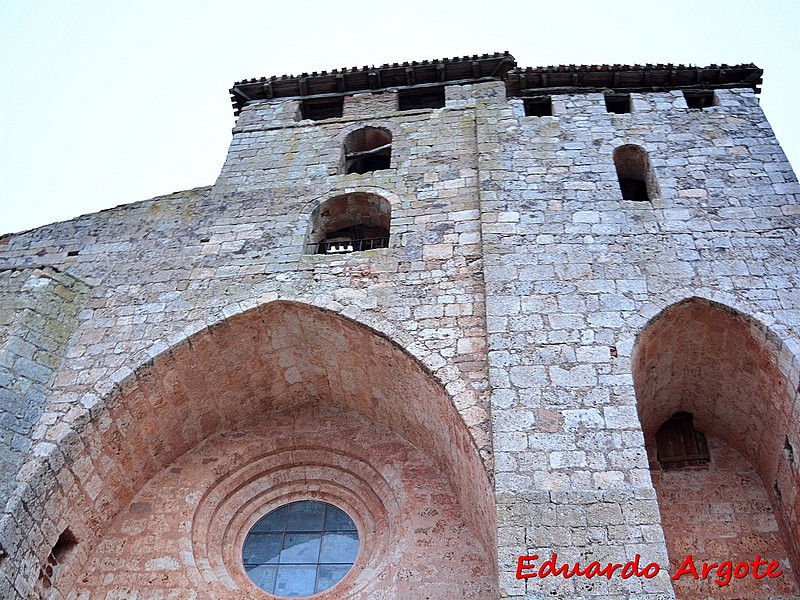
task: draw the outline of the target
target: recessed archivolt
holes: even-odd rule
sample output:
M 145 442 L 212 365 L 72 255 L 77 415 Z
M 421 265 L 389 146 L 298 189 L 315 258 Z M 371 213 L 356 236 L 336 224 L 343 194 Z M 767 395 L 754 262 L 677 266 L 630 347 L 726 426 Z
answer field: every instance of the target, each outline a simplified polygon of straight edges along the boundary
M 331 312 L 293 302 L 277 301 L 246 311 L 199 332 L 165 352 L 124 381 L 117 391 L 91 408 L 90 413 L 77 411 L 72 430 L 63 427 L 57 444 L 40 447 L 40 456 L 47 456 L 28 467 L 24 474 L 49 490 L 29 488 L 28 509 L 46 537 L 41 545 L 33 538 L 22 541 L 19 556 L 26 556 L 26 562 L 7 560 L 2 566 L 35 581 L 40 563 L 60 531 L 68 526 L 82 542 L 71 557 L 70 571 L 85 560 L 92 545 L 113 518 L 153 476 L 190 449 L 217 432 L 229 430 L 256 415 L 298 407 L 311 401 L 354 412 L 395 432 L 425 452 L 449 480 L 465 518 L 475 532 L 491 564 L 496 564 L 494 503 L 489 478 L 465 424 L 445 390 L 417 360 L 380 334 Z M 55 522 L 46 515 L 59 515 Z
M 192 552 L 203 581 L 197 581 L 197 589 L 220 582 L 231 589 L 246 589 L 250 587 L 240 568 L 241 550 L 245 535 L 258 519 L 281 505 L 297 500 L 313 498 L 337 505 L 354 519 L 360 532 L 361 552 L 355 570 L 371 573 L 385 572 L 394 548 L 402 542 L 400 529 L 405 482 L 396 476 L 384 477 L 393 470 L 386 456 L 362 456 L 355 450 L 358 444 L 351 435 L 341 440 L 315 431 L 314 425 L 344 419 L 347 427 L 361 430 L 352 424 L 360 418 L 350 413 L 338 413 L 311 407 L 293 419 L 292 432 L 280 427 L 261 442 L 249 446 L 259 451 L 255 456 L 247 456 L 247 446 L 237 446 L 237 438 L 248 434 L 220 435 L 217 444 L 238 448 L 238 461 L 218 464 L 217 469 L 231 469 L 215 479 L 197 503 L 191 521 Z M 287 447 L 284 436 L 299 437 L 298 427 L 304 422 L 309 427 L 301 437 L 306 446 Z M 376 582 L 356 574 L 350 593 Z M 358 436 L 378 439 L 382 434 L 359 431 Z M 263 446 L 271 446 L 272 451 L 264 453 Z

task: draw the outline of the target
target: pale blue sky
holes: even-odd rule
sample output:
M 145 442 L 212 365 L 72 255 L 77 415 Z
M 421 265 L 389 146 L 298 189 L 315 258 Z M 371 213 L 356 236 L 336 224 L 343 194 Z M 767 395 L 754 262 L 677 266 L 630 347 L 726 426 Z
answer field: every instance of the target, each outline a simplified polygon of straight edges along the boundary
M 508 50 L 522 67 L 561 64 L 634 64 L 666 62 L 700 65 L 753 62 L 765 70 L 761 104 L 793 164 L 800 164 L 800 122 L 797 118 L 800 3 L 780 0 L 753 2 L 725 0 L 683 1 L 496 1 L 313 2 L 149 0 L 0 0 L 0 178 L 0 232 L 17 231 L 153 196 L 213 183 L 223 162 L 234 120 L 227 89 L 236 81 L 247 78 L 410 60 L 420 60 Z

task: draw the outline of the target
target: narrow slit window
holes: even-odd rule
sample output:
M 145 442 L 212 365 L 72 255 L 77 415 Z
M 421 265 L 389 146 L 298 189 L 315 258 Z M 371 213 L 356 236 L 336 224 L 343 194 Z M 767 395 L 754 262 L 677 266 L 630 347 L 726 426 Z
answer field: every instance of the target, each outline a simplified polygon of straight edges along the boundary
M 334 118 L 341 118 L 343 113 L 343 97 L 334 97 L 332 98 L 316 98 L 306 99 L 301 102 L 301 113 L 303 119 L 320 120 Z
M 523 98 L 525 116 L 553 116 L 552 105 L 552 100 L 550 96 L 536 96 L 536 97 Z
M 444 86 L 436 86 L 434 87 L 407 89 L 398 91 L 398 109 L 402 111 L 406 110 L 427 109 L 441 108 L 445 106 L 445 93 Z
M 689 109 L 705 109 L 717 105 L 716 98 L 713 91 L 699 90 L 688 90 L 684 92 L 684 98 Z
M 62 532 L 52 550 L 51 555 L 57 564 L 63 563 L 75 548 L 77 544 L 77 540 L 70 530 L 67 528 Z
M 606 111 L 610 113 L 621 114 L 631 113 L 631 101 L 630 94 L 612 93 L 605 94 Z
M 40 570 L 39 579 L 44 588 L 47 589 L 51 587 L 57 573 L 57 567 L 65 562 L 73 552 L 77 545 L 77 539 L 67 527 L 60 535 L 50 552 L 45 563 Z
M 624 200 L 641 201 L 647 201 L 657 196 L 658 189 L 654 174 L 646 151 L 638 145 L 624 145 L 614 150 L 613 157 L 620 189 Z
M 389 169 L 391 162 L 392 135 L 386 128 L 364 127 L 349 134 L 344 143 L 344 173 L 355 173 L 362 174 L 378 170 Z
M 706 464 L 711 460 L 706 439 L 704 433 L 695 429 L 693 425 L 693 414 L 686 412 L 677 412 L 663 424 L 656 434 L 658 461 L 664 469 L 677 468 L 688 466 L 696 466 Z

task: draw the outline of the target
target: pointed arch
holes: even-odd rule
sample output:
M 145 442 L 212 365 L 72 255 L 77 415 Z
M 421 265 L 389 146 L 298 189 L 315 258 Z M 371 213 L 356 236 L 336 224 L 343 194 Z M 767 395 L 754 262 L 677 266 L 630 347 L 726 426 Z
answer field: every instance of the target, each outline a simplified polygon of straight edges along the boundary
M 792 446 L 800 441 L 800 409 L 797 396 L 797 367 L 787 348 L 760 322 L 727 306 L 695 296 L 672 305 L 653 318 L 640 333 L 633 352 L 632 369 L 638 412 L 645 438 L 655 486 L 658 494 L 671 561 L 682 560 L 698 541 L 690 526 L 673 529 L 671 515 L 677 510 L 699 510 L 729 506 L 734 523 L 727 539 L 707 539 L 706 547 L 715 547 L 720 554 L 740 552 L 739 540 L 744 538 L 752 546 L 783 554 L 784 563 L 790 562 L 797 573 L 800 532 L 800 473 L 787 458 L 786 443 Z M 685 470 L 665 470 L 658 459 L 656 433 L 675 415 L 689 415 L 693 428 L 709 437 L 710 465 L 705 467 L 692 450 L 680 464 Z M 760 514 L 769 506 L 781 533 L 779 540 L 769 523 L 773 517 Z M 680 485 L 681 507 L 668 505 L 675 496 L 670 485 Z M 718 526 L 697 528 L 713 538 Z M 753 598 L 767 597 L 755 589 L 746 592 Z M 714 511 L 703 517 L 705 524 L 715 519 Z
M 54 532 L 67 526 L 78 543 L 52 585 L 69 585 L 122 511 L 142 510 L 140 492 L 207 441 L 238 431 L 275 427 L 275 434 L 266 438 L 273 446 L 268 455 L 253 455 L 254 464 L 267 464 L 260 470 L 230 462 L 238 471 L 221 475 L 234 482 L 220 497 L 232 498 L 248 487 L 264 506 L 281 498 L 331 494 L 344 506 L 397 506 L 398 536 L 416 534 L 410 524 L 423 507 L 403 505 L 404 492 L 390 491 L 405 481 L 448 482 L 439 496 L 452 498 L 460 509 L 442 522 L 451 532 L 470 531 L 478 546 L 464 562 L 485 570 L 483 582 L 496 581 L 494 502 L 490 481 L 468 429 L 444 388 L 420 362 L 386 336 L 328 310 L 290 301 L 276 301 L 245 311 L 194 334 L 137 369 L 122 385 L 93 407 L 92 415 L 64 448 L 60 466 L 53 469 L 52 495 L 35 508 L 34 517 L 51 524 Z M 402 472 L 402 462 L 385 463 L 368 448 L 371 433 L 394 453 L 422 451 L 417 472 Z M 312 427 L 293 429 L 293 423 L 311 422 L 309 414 L 330 425 L 328 440 Z M 253 484 L 267 477 L 270 489 L 283 490 L 280 496 L 270 496 Z M 364 527 L 388 518 L 369 511 Z M 353 444 L 348 444 L 349 434 L 336 442 L 336 431 L 352 432 Z M 46 539 L 35 552 L 44 558 L 48 552 Z M 233 578 L 217 577 L 218 585 L 232 585 Z M 203 493 L 200 486 L 185 493 Z M 241 515 L 240 507 L 229 514 Z M 212 559 L 204 557 L 197 567 Z

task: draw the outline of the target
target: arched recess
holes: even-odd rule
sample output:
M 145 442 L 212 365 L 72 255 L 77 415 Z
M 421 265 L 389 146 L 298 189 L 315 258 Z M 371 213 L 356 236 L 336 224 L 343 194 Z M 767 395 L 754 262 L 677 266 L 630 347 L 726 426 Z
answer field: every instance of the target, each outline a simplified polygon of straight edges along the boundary
M 310 497 L 330 501 L 353 514 L 363 538 L 358 566 L 345 582 L 348 597 L 366 597 L 387 586 L 400 590 L 424 589 L 429 598 L 451 598 L 454 585 L 469 587 L 481 597 L 497 596 L 495 511 L 491 485 L 472 438 L 446 391 L 415 358 L 377 332 L 329 311 L 293 302 L 276 301 L 237 315 L 196 334 L 138 370 L 117 393 L 108 398 L 67 449 L 39 518 L 50 512 L 55 532 L 67 526 L 75 544 L 67 561 L 48 575 L 47 585 L 63 593 L 101 584 L 133 592 L 130 574 L 138 575 L 144 596 L 168 589 L 177 593 L 197 590 L 202 597 L 263 597 L 249 586 L 239 564 L 242 533 L 262 515 L 282 502 Z M 171 488 L 186 514 L 158 515 Z M 175 551 L 146 558 L 146 551 L 167 540 Z M 39 553 L 44 564 L 49 551 L 46 539 Z M 149 519 L 156 530 L 142 528 L 141 519 Z M 342 589 L 334 590 L 327 598 L 341 597 Z
M 724 305 L 696 297 L 676 303 L 653 318 L 641 332 L 634 350 L 632 368 L 639 417 L 642 425 L 673 573 L 689 553 L 700 566 L 705 559 L 711 562 L 753 560 L 759 552 L 764 558 L 780 560 L 785 572 L 782 578 L 755 580 L 750 577 L 720 588 L 709 580 L 700 583 L 687 576 L 673 582 L 678 599 L 708 597 L 789 598 L 798 592 L 798 541 L 800 537 L 800 471 L 785 446 L 796 448 L 800 442 L 800 409 L 797 396 L 797 369 L 790 352 L 761 323 Z M 678 469 L 660 464 L 655 436 L 664 423 L 683 414 L 694 429 L 707 435 L 710 462 L 685 460 Z
M 306 251 L 312 254 L 337 254 L 388 247 L 390 234 L 391 206 L 387 199 L 377 194 L 366 192 L 349 192 L 329 198 L 314 209 L 311 215 L 307 236 Z
M 613 152 L 613 158 L 623 200 L 646 201 L 659 197 L 659 187 L 646 150 L 640 146 L 632 144 L 626 144 L 616 148 Z
M 391 164 L 392 134 L 388 129 L 381 127 L 365 126 L 350 132 L 346 137 L 343 145 L 342 172 L 346 174 L 356 173 L 361 174 L 390 168 Z

